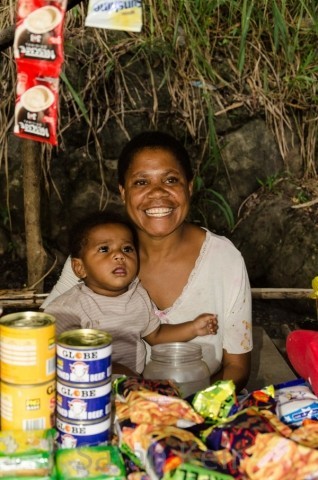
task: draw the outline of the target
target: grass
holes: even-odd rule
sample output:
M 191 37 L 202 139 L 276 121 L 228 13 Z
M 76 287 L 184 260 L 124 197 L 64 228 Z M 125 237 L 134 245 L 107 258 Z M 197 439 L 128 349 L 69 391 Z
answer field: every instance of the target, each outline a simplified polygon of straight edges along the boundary
M 316 163 L 318 124 L 317 62 L 318 26 L 318 3 L 313 0 L 163 0 L 145 0 L 143 4 L 143 28 L 140 34 L 123 32 L 117 33 L 101 29 L 83 28 L 86 9 L 83 3 L 67 14 L 65 42 L 66 55 L 61 85 L 61 100 L 68 113 L 60 127 L 61 142 L 65 129 L 71 128 L 75 120 L 83 120 L 88 126 L 87 145 L 93 140 L 100 163 L 101 181 L 105 184 L 102 172 L 103 153 L 97 135 L 110 119 L 114 119 L 128 138 L 125 123 L 125 112 L 139 113 L 143 107 L 140 103 L 138 90 L 144 90 L 151 106 L 147 106 L 154 128 L 159 119 L 158 91 L 164 87 L 168 90 L 172 109 L 191 142 L 204 145 L 195 165 L 197 175 L 201 176 L 207 165 L 217 169 L 222 159 L 215 123 L 217 116 L 227 115 L 230 120 L 244 110 L 250 116 L 263 115 L 274 132 L 287 171 L 289 146 L 287 139 L 291 134 L 299 140 L 304 168 L 303 176 L 316 176 Z M 11 48 L 2 54 L 1 90 L 4 96 L 0 106 L 0 161 L 7 165 L 7 133 L 12 129 L 14 97 L 15 71 Z M 0 9 L 0 29 L 12 24 L 14 16 L 12 0 L 4 0 Z M 221 208 L 227 208 L 214 192 L 212 178 L 210 184 L 204 187 L 211 193 L 210 200 L 219 202 Z M 132 78 L 130 66 L 140 62 L 144 65 L 142 75 Z M 155 72 L 158 65 L 164 72 L 160 84 L 156 83 Z M 79 64 L 77 77 L 72 78 L 70 64 Z

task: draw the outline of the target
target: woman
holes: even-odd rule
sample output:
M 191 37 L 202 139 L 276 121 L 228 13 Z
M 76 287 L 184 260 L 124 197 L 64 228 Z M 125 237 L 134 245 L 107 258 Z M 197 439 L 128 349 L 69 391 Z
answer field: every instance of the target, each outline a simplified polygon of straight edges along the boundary
M 128 214 L 137 229 L 139 243 L 140 265 L 139 278 L 151 297 L 157 313 L 163 323 L 179 323 L 189 320 L 203 313 L 218 314 L 218 332 L 216 336 L 196 338 L 192 341 L 202 346 L 203 356 L 211 371 L 211 383 L 219 379 L 233 380 L 238 392 L 246 385 L 250 371 L 250 353 L 252 349 L 251 314 L 251 295 L 249 282 L 244 261 L 240 253 L 229 240 L 185 221 L 189 211 L 193 185 L 193 174 L 187 150 L 173 137 L 163 132 L 144 132 L 133 138 L 124 148 L 118 160 L 118 177 L 120 194 Z M 57 295 L 76 283 L 76 278 L 70 268 L 70 264 L 66 264 L 59 281 L 46 301 L 44 307 Z

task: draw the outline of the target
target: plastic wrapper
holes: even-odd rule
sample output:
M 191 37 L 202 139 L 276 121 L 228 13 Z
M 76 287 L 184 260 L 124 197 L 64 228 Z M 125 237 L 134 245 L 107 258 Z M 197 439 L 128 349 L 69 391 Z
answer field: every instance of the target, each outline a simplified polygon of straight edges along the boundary
M 237 400 L 235 392 L 235 386 L 233 381 L 229 380 L 230 381 L 218 381 L 206 389 L 200 391 L 193 397 L 192 404 L 195 410 L 206 419 L 210 419 L 211 421 L 216 422 L 221 419 L 227 418 L 230 415 L 237 410 Z
M 232 454 L 232 459 L 227 465 L 229 472 L 237 478 L 239 466 L 242 459 L 245 458 L 247 449 L 254 444 L 259 433 L 267 433 L 278 432 L 283 435 L 288 436 L 291 434 L 292 430 L 278 419 L 276 415 L 269 410 L 259 410 L 255 407 L 240 412 L 231 417 L 227 422 L 221 425 L 213 426 L 206 430 L 201 436 L 209 449 L 216 450 L 225 449 Z
M 273 385 L 268 386 L 263 388 L 264 389 L 256 390 L 250 392 L 239 400 L 238 410 L 243 410 L 247 408 L 253 407 L 257 407 L 259 409 L 270 409 L 275 414 L 276 410 L 275 389 Z
M 292 431 L 292 432 L 289 438 L 305 446 L 312 448 L 318 449 L 318 421 L 304 421 L 303 425 Z
M 192 479 L 201 480 L 230 480 L 235 478 L 230 475 L 210 470 L 196 465 L 190 464 L 185 464 L 180 465 L 175 471 L 169 473 L 162 478 L 165 480 L 194 480 Z
M 165 425 L 175 425 L 181 427 L 189 426 L 196 423 L 202 423 L 204 420 L 202 416 L 197 413 L 187 401 L 179 398 L 166 396 L 147 390 L 135 391 L 129 393 L 125 401 L 119 401 L 115 398 L 116 416 L 119 421 L 127 419 L 136 424 Z
M 212 472 L 229 475 L 233 458 L 230 452 L 224 450 L 217 452 L 209 450 L 201 440 L 189 431 L 171 426 L 155 426 L 143 424 L 136 426 L 125 422 L 120 425 L 121 429 L 120 440 L 120 448 L 130 459 L 137 466 L 137 470 L 145 469 L 151 479 L 165 478 L 168 473 L 174 471 L 186 463 L 206 469 L 211 476 Z
M 266 479 L 275 480 L 295 480 L 316 479 L 318 474 L 318 451 L 298 444 L 290 439 L 282 437 L 275 433 L 265 433 L 257 435 L 254 445 L 247 449 L 247 455 L 242 461 L 240 465 L 240 469 L 250 480 L 262 480 Z
M 138 457 L 141 463 L 138 467 L 143 466 L 148 474 L 153 478 L 162 478 L 164 473 L 173 469 L 180 465 L 184 460 L 184 456 L 187 454 L 192 456 L 194 451 L 199 451 L 201 454 L 207 450 L 203 442 L 191 433 L 179 428 L 172 426 L 141 424 L 134 426 L 121 425 L 120 444 L 120 448 L 125 450 L 126 455 L 130 452 Z
M 142 464 L 140 460 L 128 446 L 123 443 L 120 448 L 126 469 L 127 480 L 150 480 L 150 476 L 146 473 L 144 465 Z
M 81 447 L 73 449 L 58 449 L 56 455 L 56 473 L 58 480 L 73 480 L 81 478 L 85 478 L 89 480 L 104 480 L 108 479 L 117 480 L 124 480 L 127 478 L 125 464 L 118 446 L 108 445 L 102 445 L 93 447 Z
M 146 390 L 155 392 L 159 394 L 173 397 L 177 397 L 181 398 L 180 392 L 178 388 L 173 381 L 169 380 L 156 380 L 146 379 L 138 377 L 127 377 L 123 376 L 118 378 L 114 380 L 113 385 L 113 390 L 114 394 L 119 396 L 119 398 L 126 398 L 130 392 L 135 391 Z
M 208 449 L 202 441 L 190 432 L 174 426 L 170 426 L 145 424 L 136 425 L 130 424 L 130 425 L 125 422 L 123 425 L 116 423 L 116 429 L 120 428 L 119 441 L 121 446 L 125 445 L 133 452 L 146 452 L 150 446 L 152 442 L 171 436 L 183 442 L 192 442 L 192 444 L 197 446 L 200 450 L 205 451 Z
M 17 69 L 17 82 L 14 124 L 14 135 L 36 141 L 57 145 L 57 126 L 58 92 L 59 77 L 64 59 L 63 48 L 63 29 L 67 0 L 18 0 L 17 4 L 16 25 L 13 48 Z
M 140 32 L 142 27 L 142 4 L 141 0 L 90 0 L 88 6 L 88 10 L 85 22 L 85 26 L 116 30 Z
M 64 59 L 63 50 L 63 33 L 64 19 L 67 2 L 67 0 L 18 0 L 17 5 L 16 26 L 14 40 L 14 57 L 18 60 L 26 60 L 32 63 L 44 62 L 50 65 L 59 68 Z
M 55 429 L 41 430 L 24 431 L 20 430 L 4 431 L 0 431 L 0 479 L 8 479 L 24 477 L 33 478 L 46 478 L 50 477 L 53 471 L 54 461 L 53 453 L 55 432 Z
M 301 379 L 281 384 L 275 386 L 275 398 L 277 403 L 276 412 L 278 418 L 288 425 L 295 426 L 300 426 L 304 419 L 318 419 L 318 398 L 312 391 L 308 383 Z
M 19 136 L 25 138 L 29 138 L 37 141 L 57 144 L 57 119 L 59 79 L 52 70 L 48 71 L 44 66 L 36 70 L 28 63 L 21 62 L 18 73 L 14 123 L 14 133 Z M 53 76 L 49 76 L 51 72 Z
M 147 452 L 147 460 L 146 462 L 148 471 L 153 472 L 156 478 L 165 478 L 167 474 L 174 472 L 182 468 L 184 465 L 193 466 L 193 475 L 196 469 L 199 469 L 202 475 L 205 470 L 206 478 L 213 478 L 212 473 L 217 478 L 222 478 L 221 475 L 228 476 L 224 478 L 232 478 L 227 467 L 227 463 L 232 460 L 231 454 L 228 457 L 221 452 L 214 452 L 207 450 L 202 451 L 194 441 L 183 441 L 170 435 L 169 437 L 152 442 Z M 187 473 L 190 474 L 189 468 Z

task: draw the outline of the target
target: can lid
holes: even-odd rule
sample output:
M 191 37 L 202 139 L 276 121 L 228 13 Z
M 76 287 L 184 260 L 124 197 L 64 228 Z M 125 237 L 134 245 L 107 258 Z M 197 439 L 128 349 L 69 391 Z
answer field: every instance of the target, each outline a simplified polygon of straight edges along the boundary
M 59 335 L 56 342 L 60 345 L 76 347 L 87 348 L 105 346 L 110 345 L 112 338 L 110 334 L 104 331 L 93 329 L 77 329 L 73 330 L 66 331 Z
M 26 311 L 24 312 L 14 313 L 6 315 L 0 318 L 0 327 L 3 326 L 21 329 L 30 329 L 39 328 L 55 324 L 55 319 L 52 315 L 42 312 Z

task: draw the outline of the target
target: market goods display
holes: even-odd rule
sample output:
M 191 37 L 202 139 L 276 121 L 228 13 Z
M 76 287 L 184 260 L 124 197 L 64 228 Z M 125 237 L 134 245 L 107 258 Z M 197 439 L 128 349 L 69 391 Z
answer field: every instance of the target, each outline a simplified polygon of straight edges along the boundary
M 288 478 L 296 480 L 314 479 L 318 471 L 317 455 L 318 413 L 309 414 L 305 408 L 306 419 L 299 428 L 291 423 L 287 425 L 283 422 L 277 409 L 277 404 L 283 389 L 288 390 L 288 383 L 277 387 L 269 386 L 237 399 L 230 381 L 220 381 L 200 393 L 187 405 L 200 415 L 192 418 L 192 425 L 184 428 L 177 427 L 181 414 L 175 415 L 175 421 L 166 426 L 166 411 L 162 408 L 162 422 L 160 422 L 160 409 L 154 409 L 150 406 L 145 418 L 141 405 L 139 410 L 135 398 L 136 390 L 126 394 L 125 398 L 118 399 L 114 426 L 120 448 L 132 459 L 137 457 L 140 463 L 134 463 L 134 469 L 128 471 L 128 476 L 138 468 L 139 474 L 145 473 L 149 479 L 173 479 L 183 478 L 226 479 L 273 478 L 268 476 L 273 460 L 265 456 L 260 462 L 262 470 L 258 464 L 259 449 L 252 447 L 273 438 L 280 440 L 273 449 L 272 456 L 284 458 L 284 451 L 279 451 L 280 445 L 293 455 L 299 465 L 307 458 L 306 468 L 290 467 L 291 477 L 286 476 L 288 462 L 284 464 L 284 468 L 278 465 L 274 478 L 284 480 Z M 162 398 L 141 387 L 142 397 L 161 402 Z M 290 383 L 294 393 L 309 386 L 302 380 Z M 209 413 L 207 407 L 210 402 L 214 409 L 213 416 Z M 196 411 L 193 405 L 199 397 Z M 291 403 L 291 412 L 296 407 Z M 258 470 L 262 473 L 257 477 Z M 307 442 L 309 435 L 311 440 Z
M 0 340 L 1 344 L 0 355 L 1 380 L 0 384 L 1 408 L 0 422 L 2 430 L 12 430 L 19 429 L 23 430 L 48 429 L 55 425 L 56 356 L 55 339 L 55 319 L 50 315 L 39 312 L 21 312 L 7 315 L 1 318 L 0 327 Z
M 27 404 L 34 417 L 10 428 L 5 419 L 8 415 L 8 392 L 4 389 L 1 393 L 2 418 L 5 427 L 0 433 L 0 479 L 76 480 L 80 478 L 91 480 L 189 480 L 194 478 L 205 480 L 262 480 L 266 478 L 276 480 L 305 480 L 318 478 L 318 399 L 309 382 L 302 378 L 278 385 L 270 385 L 237 397 L 233 381 L 219 381 L 184 399 L 177 385 L 171 380 L 121 376 L 111 380 L 112 338 L 105 332 L 83 329 L 66 332 L 56 339 L 50 330 L 55 322 L 46 315 L 22 312 L 18 319 L 6 315 L 0 319 L 0 366 L 5 379 L 0 385 L 11 386 L 22 395 L 29 384 L 7 382 L 18 377 L 15 363 L 22 357 L 24 365 L 30 365 L 23 376 L 26 381 L 33 381 L 36 367 L 39 382 L 31 385 L 32 400 L 11 403 L 11 418 L 18 418 L 23 409 L 22 405 Z M 49 385 L 53 400 L 39 402 L 38 388 Z M 52 423 L 48 427 L 37 420 L 40 402 Z M 51 352 L 43 352 L 44 344 L 50 346 Z M 47 373 L 51 379 L 45 383 Z M 42 340 L 38 342 L 40 331 Z
M 110 441 L 111 417 L 111 368 L 112 338 L 108 333 L 92 329 L 79 329 L 65 332 L 57 338 L 57 409 L 56 416 L 57 442 L 61 448 L 72 448 L 84 445 L 96 446 Z

